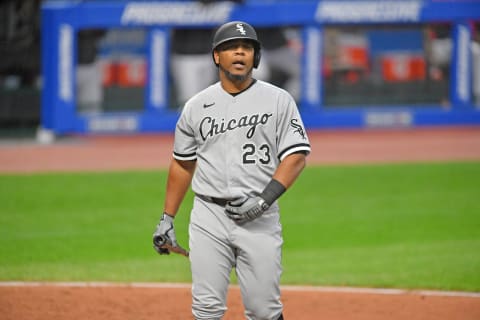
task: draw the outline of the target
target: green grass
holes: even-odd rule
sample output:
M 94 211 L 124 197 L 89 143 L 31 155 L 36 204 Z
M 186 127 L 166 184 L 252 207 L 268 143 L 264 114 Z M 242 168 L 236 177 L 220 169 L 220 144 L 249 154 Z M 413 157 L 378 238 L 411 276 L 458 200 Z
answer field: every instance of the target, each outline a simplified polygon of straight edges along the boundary
M 480 290 L 480 204 L 478 200 L 480 181 L 480 164 L 423 164 L 411 165 L 317 168 L 311 168 L 306 175 L 302 176 L 282 203 L 285 244 L 285 269 L 288 281 L 301 283 L 393 287 Z
M 454 163 L 363 166 L 324 166 L 307 168 L 294 186 L 281 198 L 282 220 L 284 231 L 284 263 L 283 284 L 335 285 L 480 291 L 480 163 Z M 159 257 L 151 247 L 151 235 L 161 213 L 167 172 L 145 172 L 17 175 L 0 175 L 0 280 L 79 281 L 163 281 L 190 282 L 188 259 L 179 256 Z M 190 192 L 176 221 L 177 236 L 181 244 L 188 245 L 188 221 L 192 195 Z

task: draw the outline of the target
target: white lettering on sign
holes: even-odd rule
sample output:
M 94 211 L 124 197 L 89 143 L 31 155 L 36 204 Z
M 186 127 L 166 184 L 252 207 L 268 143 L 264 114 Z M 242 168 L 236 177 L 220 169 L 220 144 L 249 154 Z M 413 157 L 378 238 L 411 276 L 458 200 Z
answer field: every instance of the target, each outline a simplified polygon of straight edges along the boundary
M 200 3 L 194 3 L 190 2 L 186 3 L 170 2 L 138 2 L 127 4 L 123 12 L 121 19 L 121 24 L 164 24 L 171 23 L 192 24 L 215 23 L 221 23 L 227 21 L 234 6 L 232 2 L 213 3 L 209 5 L 204 5 Z
M 66 24 L 61 24 L 59 31 L 59 57 L 58 64 L 59 62 L 58 71 L 58 82 L 59 90 L 58 90 L 60 99 L 66 102 L 71 101 L 73 94 L 73 74 L 72 70 L 73 52 L 73 29 L 70 25 Z
M 391 0 L 381 1 L 368 0 L 364 1 L 324 1 L 319 3 L 316 13 L 316 20 L 320 22 L 383 22 L 406 21 L 414 22 L 419 21 L 422 4 L 422 1 L 418 0 L 393 1 Z

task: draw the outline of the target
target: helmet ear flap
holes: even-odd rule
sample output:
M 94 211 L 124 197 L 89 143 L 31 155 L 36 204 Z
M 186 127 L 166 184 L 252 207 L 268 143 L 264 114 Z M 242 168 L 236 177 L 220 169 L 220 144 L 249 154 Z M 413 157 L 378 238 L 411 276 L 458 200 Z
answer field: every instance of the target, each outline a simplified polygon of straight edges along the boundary
M 261 52 L 260 47 L 256 48 L 255 49 L 254 58 L 254 62 L 253 64 L 254 68 L 258 68 L 260 62 L 261 56 Z

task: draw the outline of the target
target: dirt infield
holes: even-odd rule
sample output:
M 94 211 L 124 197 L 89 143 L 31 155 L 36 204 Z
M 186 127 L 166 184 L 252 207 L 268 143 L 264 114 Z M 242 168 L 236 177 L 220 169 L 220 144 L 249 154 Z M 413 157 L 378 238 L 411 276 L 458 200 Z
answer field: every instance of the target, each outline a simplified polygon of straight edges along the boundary
M 51 319 L 62 320 L 79 319 L 98 320 L 102 319 L 117 320 L 179 320 L 192 319 L 190 312 L 190 289 L 184 286 L 163 286 L 155 287 L 115 286 L 43 285 L 31 285 L 18 286 L 0 286 L 0 309 L 1 319 L 8 320 L 44 320 Z M 469 296 L 448 296 L 442 293 L 362 290 L 356 291 L 332 289 L 318 290 L 314 288 L 299 288 L 293 289 L 283 288 L 282 299 L 285 307 L 284 312 L 285 318 L 291 320 L 440 320 L 480 320 L 480 294 Z M 243 320 L 243 308 L 240 303 L 240 292 L 236 286 L 229 289 L 227 301 L 228 310 L 223 320 Z
M 2 284 L 0 288 L 0 319 L 11 320 L 27 319 L 32 320 L 102 319 L 137 320 L 145 319 L 178 320 L 190 319 L 190 288 L 182 286 L 165 287 L 159 286 L 93 286 L 71 285 L 16 285 Z M 418 162 L 445 161 L 480 161 L 480 127 L 457 128 L 429 128 L 410 130 L 358 130 L 309 132 L 313 151 L 308 160 L 309 165 L 332 164 Z M 315 320 L 319 319 L 338 320 L 405 320 L 475 320 L 480 319 L 480 295 L 431 294 L 420 292 L 349 290 L 292 289 L 284 288 L 282 297 L 285 307 L 285 318 L 291 320 Z M 72 137 L 61 139 L 51 145 L 39 145 L 31 141 L 5 141 L 0 143 L 0 173 L 14 173 L 123 170 L 130 169 L 146 170 L 166 168 L 171 158 L 172 135 L 144 135 L 140 136 L 106 137 Z M 243 319 L 239 291 L 235 286 L 229 291 L 228 310 L 224 320 Z

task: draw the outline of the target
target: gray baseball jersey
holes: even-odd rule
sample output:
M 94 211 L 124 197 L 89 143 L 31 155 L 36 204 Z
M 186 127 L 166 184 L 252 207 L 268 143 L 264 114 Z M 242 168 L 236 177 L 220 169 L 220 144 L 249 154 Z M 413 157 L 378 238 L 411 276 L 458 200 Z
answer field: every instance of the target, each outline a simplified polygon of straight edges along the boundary
M 310 144 L 295 102 L 289 93 L 284 90 L 263 81 L 257 80 L 250 87 L 234 97 L 224 90 L 219 82 L 207 88 L 196 95 L 186 103 L 176 127 L 174 149 L 174 157 L 178 160 L 197 160 L 197 166 L 192 183 L 192 188 L 195 193 L 212 197 L 232 199 L 260 194 L 270 180 L 280 161 L 290 154 L 301 151 L 310 153 Z
M 192 183 L 192 189 L 196 194 L 214 198 L 233 199 L 259 195 L 271 179 L 281 160 L 295 152 L 310 153 L 310 145 L 294 100 L 286 91 L 257 79 L 249 88 L 234 96 L 228 93 L 217 83 L 200 92 L 186 103 L 176 127 L 174 147 L 174 157 L 179 160 L 198 160 Z M 277 204 L 272 205 L 262 216 L 248 223 L 238 225 L 226 215 L 222 206 L 204 200 L 205 197 L 196 197 L 191 213 L 189 231 L 190 258 L 192 275 L 192 309 L 195 319 L 221 319 L 226 309 L 226 288 L 229 282 L 231 269 L 235 267 L 241 290 L 247 319 L 273 319 L 283 312 L 280 300 L 281 248 L 283 242 Z

